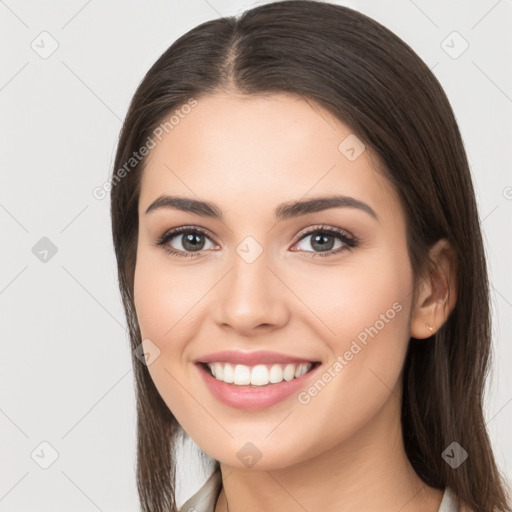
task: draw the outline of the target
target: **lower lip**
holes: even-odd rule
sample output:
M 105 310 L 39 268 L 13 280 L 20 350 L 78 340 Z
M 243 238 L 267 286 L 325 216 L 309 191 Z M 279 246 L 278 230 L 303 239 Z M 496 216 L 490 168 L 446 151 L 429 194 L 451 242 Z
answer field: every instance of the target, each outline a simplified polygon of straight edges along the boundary
M 299 378 L 295 378 L 290 381 L 282 381 L 281 383 L 258 386 L 246 385 L 240 386 L 226 383 L 215 378 L 200 363 L 196 365 L 205 383 L 213 395 L 219 400 L 227 405 L 238 409 L 251 410 L 257 410 L 269 407 L 282 401 L 297 392 L 304 387 L 307 382 L 320 366 L 320 364 Z

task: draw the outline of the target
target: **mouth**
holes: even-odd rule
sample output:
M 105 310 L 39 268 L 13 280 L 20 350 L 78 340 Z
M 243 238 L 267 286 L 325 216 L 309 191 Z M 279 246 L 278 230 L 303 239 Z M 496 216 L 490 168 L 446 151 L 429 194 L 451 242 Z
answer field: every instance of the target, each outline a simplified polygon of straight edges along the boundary
M 250 366 L 241 364 L 234 364 L 218 361 L 220 362 L 201 362 L 197 363 L 204 371 L 217 380 L 234 386 L 247 388 L 268 387 L 285 382 L 289 382 L 300 378 L 316 369 L 322 363 L 317 361 L 313 362 L 289 363 L 259 364 Z
M 240 350 L 223 350 L 199 356 L 194 362 L 200 378 L 215 399 L 232 408 L 248 411 L 255 411 L 274 406 L 282 402 L 284 403 L 310 385 L 323 366 L 322 362 L 310 359 L 311 356 L 280 352 L 272 350 L 244 351 Z

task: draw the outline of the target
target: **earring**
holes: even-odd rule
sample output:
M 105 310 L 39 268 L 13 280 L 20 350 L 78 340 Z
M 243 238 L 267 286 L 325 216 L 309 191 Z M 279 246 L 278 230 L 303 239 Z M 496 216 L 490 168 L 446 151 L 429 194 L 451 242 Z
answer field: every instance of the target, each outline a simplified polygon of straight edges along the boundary
M 426 323 L 426 327 L 428 328 L 431 333 L 432 333 L 434 329 L 433 328 L 429 323 Z

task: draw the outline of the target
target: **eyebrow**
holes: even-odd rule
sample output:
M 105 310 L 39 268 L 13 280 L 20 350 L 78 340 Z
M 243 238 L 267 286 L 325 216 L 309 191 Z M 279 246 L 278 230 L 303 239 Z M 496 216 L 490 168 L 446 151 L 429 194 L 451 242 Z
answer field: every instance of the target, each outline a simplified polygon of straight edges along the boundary
M 379 222 L 378 214 L 367 204 L 360 200 L 349 196 L 339 195 L 328 195 L 330 196 L 319 197 L 311 199 L 288 202 L 278 205 L 274 212 L 275 217 L 277 221 L 283 221 L 292 218 L 333 208 L 345 207 L 358 209 L 368 214 Z M 201 216 L 214 218 L 219 220 L 223 220 L 223 215 L 221 209 L 213 203 L 205 201 L 189 198 L 176 196 L 162 195 L 155 200 L 146 210 L 146 214 L 159 209 L 166 208 L 174 209 L 195 214 Z

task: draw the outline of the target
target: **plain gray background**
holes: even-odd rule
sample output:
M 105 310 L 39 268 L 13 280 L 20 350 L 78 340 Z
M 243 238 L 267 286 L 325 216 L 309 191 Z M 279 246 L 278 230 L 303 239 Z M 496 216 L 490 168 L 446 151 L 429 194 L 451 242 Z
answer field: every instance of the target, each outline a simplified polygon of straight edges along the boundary
M 0 511 L 137 511 L 134 471 L 135 437 L 134 393 L 128 340 L 116 279 L 116 268 L 111 239 L 108 199 L 96 200 L 91 191 L 106 182 L 111 172 L 118 133 L 132 95 L 147 69 L 176 38 L 205 20 L 237 14 L 262 2 L 223 0 L 160 1 L 82 0 L 45 2 L 10 0 L 0 1 L 0 100 L 1 158 L 0 217 L 3 241 L 0 256 L 1 357 L 0 418 Z M 512 5 L 511 0 L 454 1 L 394 0 L 338 2 L 357 9 L 385 25 L 408 43 L 436 74 L 450 99 L 466 145 L 475 184 L 488 257 L 492 287 L 495 359 L 488 387 L 486 417 L 496 456 L 507 477 L 512 479 L 512 445 L 510 427 L 512 413 L 511 332 L 512 284 L 510 268 L 512 257 L 510 222 L 512 207 L 511 143 L 512 81 L 511 37 Z M 184 455 L 181 502 L 195 491 L 206 477 L 195 462 L 195 445 L 189 444 Z

